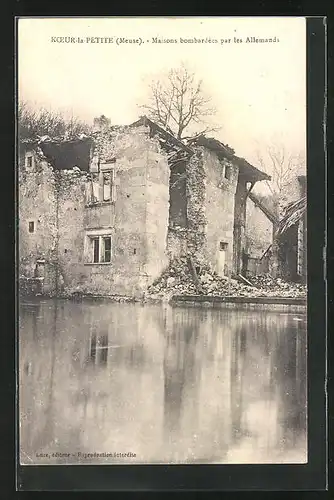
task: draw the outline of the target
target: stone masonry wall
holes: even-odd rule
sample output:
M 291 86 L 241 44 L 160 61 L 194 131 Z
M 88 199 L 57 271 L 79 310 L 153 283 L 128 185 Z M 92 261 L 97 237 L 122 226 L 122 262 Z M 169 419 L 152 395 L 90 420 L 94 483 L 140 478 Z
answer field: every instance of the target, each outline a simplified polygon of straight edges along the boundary
M 22 147 L 20 151 L 18 175 L 18 201 L 19 207 L 18 230 L 19 276 L 24 276 L 32 279 L 36 274 L 36 268 L 39 262 L 44 263 L 42 272 L 45 276 L 44 283 L 44 290 L 48 293 L 54 293 L 56 286 L 57 254 L 57 235 L 56 212 L 55 179 L 53 168 L 43 158 L 40 152 L 27 147 Z M 32 165 L 28 168 L 26 164 L 26 155 L 32 158 Z M 34 225 L 29 232 L 29 224 Z
M 199 148 L 191 158 L 186 167 L 186 174 L 187 184 L 186 188 L 187 204 L 187 251 L 196 261 L 205 263 L 206 259 L 206 230 L 207 220 L 205 212 L 205 172 L 203 154 L 202 148 Z
M 234 199 L 238 175 L 238 167 L 225 160 L 225 164 L 219 160 L 216 154 L 202 147 L 198 147 L 186 166 L 187 228 L 175 227 L 169 228 L 168 239 L 168 250 L 171 258 L 189 255 L 199 264 L 209 264 L 212 270 L 220 274 L 231 275 L 232 267 L 233 245 Z M 221 251 L 225 251 L 225 263 L 224 270 L 221 269 L 222 263 L 220 256 Z M 228 180 L 224 176 L 224 170 L 226 166 L 230 169 Z M 225 250 L 220 250 L 222 242 Z
M 204 203 L 207 222 L 206 231 L 206 256 L 213 270 L 220 275 L 224 272 L 225 275 L 230 275 L 232 271 L 233 245 L 234 205 L 236 188 L 238 176 L 238 167 L 225 160 L 221 163 L 217 156 L 212 151 L 204 150 L 204 161 L 206 177 L 205 180 L 205 198 Z M 230 168 L 229 179 L 225 178 L 223 166 Z M 223 271 L 222 266 L 221 252 L 225 252 L 225 264 Z M 221 244 L 223 244 L 225 249 L 221 250 Z

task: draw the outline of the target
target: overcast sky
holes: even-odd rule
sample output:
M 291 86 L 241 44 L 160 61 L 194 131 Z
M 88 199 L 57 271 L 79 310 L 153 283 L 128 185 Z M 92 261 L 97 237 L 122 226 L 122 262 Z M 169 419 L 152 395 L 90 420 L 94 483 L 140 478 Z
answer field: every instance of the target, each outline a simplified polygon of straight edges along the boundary
M 238 155 L 255 162 L 256 150 L 274 142 L 284 143 L 285 148 L 295 154 L 305 150 L 306 138 L 306 24 L 304 18 L 67 18 L 37 18 L 19 20 L 18 55 L 18 76 L 19 98 L 28 101 L 35 106 L 43 106 L 75 115 L 84 120 L 92 122 L 93 118 L 102 114 L 108 116 L 113 124 L 127 124 L 136 120 L 141 112 L 136 105 L 145 101 L 148 77 L 177 66 L 184 60 L 203 81 L 206 92 L 211 95 L 218 112 L 214 120 L 223 126 L 216 137 L 232 146 Z M 219 41 L 215 44 L 156 44 L 146 42 L 153 37 L 166 38 L 196 38 L 210 37 Z M 114 43 L 55 43 L 51 41 L 51 36 L 94 37 L 114 37 Z M 264 38 L 277 36 L 279 43 L 244 43 L 247 36 Z M 116 45 L 116 37 L 141 38 L 145 42 L 141 45 L 127 44 Z M 235 38 L 243 38 L 243 43 L 221 43 L 221 39 Z

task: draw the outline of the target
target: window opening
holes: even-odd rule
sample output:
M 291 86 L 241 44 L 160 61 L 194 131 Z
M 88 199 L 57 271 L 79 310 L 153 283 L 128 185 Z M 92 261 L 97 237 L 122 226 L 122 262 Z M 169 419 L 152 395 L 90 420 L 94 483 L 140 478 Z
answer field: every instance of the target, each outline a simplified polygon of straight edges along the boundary
M 94 238 L 93 241 L 93 261 L 94 263 L 98 263 L 99 261 L 99 238 Z
M 111 199 L 111 172 L 104 172 L 103 175 L 103 201 L 110 201 Z
M 111 237 L 103 237 L 104 249 L 104 253 L 103 258 L 104 256 L 104 262 L 110 262 L 111 260 Z

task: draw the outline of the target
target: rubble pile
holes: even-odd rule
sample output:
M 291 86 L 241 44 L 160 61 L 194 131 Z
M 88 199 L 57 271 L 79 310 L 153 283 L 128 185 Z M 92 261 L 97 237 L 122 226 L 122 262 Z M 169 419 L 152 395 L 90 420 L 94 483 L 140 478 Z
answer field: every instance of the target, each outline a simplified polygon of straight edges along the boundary
M 152 297 L 157 298 L 172 295 L 182 295 L 195 294 L 197 293 L 196 286 L 189 270 L 186 258 L 181 258 L 179 259 L 175 259 L 170 262 L 169 266 L 153 284 L 148 289 L 146 295 L 148 297 Z
M 146 298 L 159 299 L 167 299 L 175 295 L 197 295 L 220 296 L 257 297 L 304 297 L 306 296 L 306 289 L 305 285 L 285 282 L 279 278 L 275 279 L 268 275 L 263 275 L 248 279 L 254 286 L 247 285 L 235 279 L 227 277 L 220 277 L 207 266 L 199 265 L 196 264 L 198 281 L 194 277 L 188 265 L 187 257 L 172 260 L 167 270 L 147 289 Z
M 265 291 L 267 295 L 274 296 L 278 295 L 282 296 L 291 297 L 302 297 L 306 296 L 307 288 L 305 284 L 290 282 L 285 281 L 280 278 L 274 278 L 269 274 L 261 274 L 248 279 L 257 287 L 263 291 Z

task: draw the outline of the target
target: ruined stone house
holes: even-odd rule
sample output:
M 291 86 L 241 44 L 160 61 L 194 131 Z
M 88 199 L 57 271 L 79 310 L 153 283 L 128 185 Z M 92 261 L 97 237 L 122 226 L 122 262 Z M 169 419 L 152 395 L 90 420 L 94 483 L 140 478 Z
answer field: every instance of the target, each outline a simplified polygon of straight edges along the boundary
M 38 144 L 26 144 L 20 148 L 19 191 L 19 239 L 20 275 L 31 278 L 40 276 L 44 277 L 44 292 L 52 294 L 72 294 L 76 292 L 85 294 L 137 296 L 156 278 L 167 264 L 166 244 L 168 221 L 169 172 L 166 154 L 161 151 L 158 141 L 149 138 L 146 127 L 137 127 L 124 130 L 111 130 L 108 137 L 85 138 L 68 142 L 43 141 Z M 68 155 L 70 149 L 73 155 Z
M 126 127 L 112 127 L 97 131 L 90 137 L 80 137 L 74 140 L 51 140 L 43 137 L 40 141 L 21 143 L 19 150 L 19 269 L 21 283 L 40 283 L 44 293 L 70 295 L 75 293 L 96 295 L 140 297 L 165 268 L 172 257 L 191 255 L 196 263 L 206 262 L 220 275 L 236 274 L 242 272 L 242 257 L 245 244 L 246 200 L 256 182 L 268 179 L 267 175 L 234 154 L 232 149 L 215 140 L 201 137 L 186 146 L 145 116 L 131 125 Z

